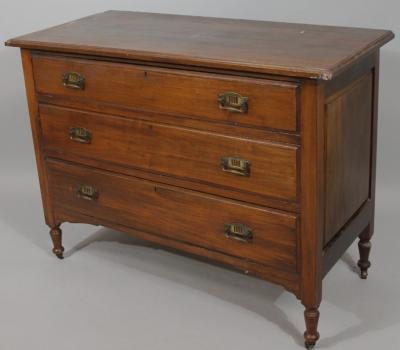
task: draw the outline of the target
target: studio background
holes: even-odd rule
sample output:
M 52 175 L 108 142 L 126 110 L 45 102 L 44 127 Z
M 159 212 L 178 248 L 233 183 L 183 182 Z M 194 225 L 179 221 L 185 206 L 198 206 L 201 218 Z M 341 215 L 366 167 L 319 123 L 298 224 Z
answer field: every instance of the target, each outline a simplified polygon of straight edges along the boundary
M 66 259 L 60 262 L 52 256 L 48 228 L 44 223 L 29 123 L 19 49 L 0 46 L 0 328 L 0 349 L 86 349 L 107 350 L 144 349 L 148 350 L 173 349 L 301 349 L 301 336 L 304 326 L 301 306 L 292 295 L 271 284 L 214 266 L 169 253 L 110 230 L 86 225 L 63 225 Z M 321 307 L 320 331 L 322 335 L 319 349 L 398 349 L 400 326 L 400 271 L 397 267 L 400 241 L 397 219 L 400 215 L 400 141 L 398 135 L 400 131 L 400 39 L 399 2 L 395 0 L 277 1 L 204 0 L 200 1 L 99 1 L 92 0 L 44 1 L 3 0 L 0 15 L 0 41 L 109 9 L 167 13 L 390 29 L 398 36 L 381 50 L 377 180 L 376 235 L 373 239 L 372 262 L 369 279 L 363 282 L 353 272 L 358 253 L 354 244 L 324 281 L 324 295 Z

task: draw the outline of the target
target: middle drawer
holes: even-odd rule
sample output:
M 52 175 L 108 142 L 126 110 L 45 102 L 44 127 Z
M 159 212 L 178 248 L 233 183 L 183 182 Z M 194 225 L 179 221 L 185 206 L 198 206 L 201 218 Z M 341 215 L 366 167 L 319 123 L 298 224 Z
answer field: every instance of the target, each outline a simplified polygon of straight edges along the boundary
M 45 152 L 49 155 L 69 160 L 68 155 L 82 156 L 82 163 L 88 158 L 153 172 L 224 187 L 288 201 L 296 201 L 297 185 L 297 147 L 269 142 L 257 141 L 179 127 L 149 122 L 49 106 L 41 104 L 40 111 L 43 145 Z

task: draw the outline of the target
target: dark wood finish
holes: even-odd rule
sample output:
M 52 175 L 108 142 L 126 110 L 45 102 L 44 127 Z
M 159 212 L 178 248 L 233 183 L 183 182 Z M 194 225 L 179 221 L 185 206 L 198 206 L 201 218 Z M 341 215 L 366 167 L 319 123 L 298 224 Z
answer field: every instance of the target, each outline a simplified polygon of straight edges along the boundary
M 372 213 L 372 204 L 369 199 L 353 216 L 349 221 L 341 230 L 325 247 L 323 253 L 323 275 L 325 276 L 341 257 L 356 239 L 369 223 Z
M 317 81 L 308 80 L 303 82 L 301 102 L 302 108 L 302 121 L 301 128 L 302 132 L 301 163 L 301 241 L 301 301 L 306 310 L 305 317 L 307 330 L 304 335 L 306 346 L 314 345 L 319 336 L 317 329 L 318 317 L 315 317 L 321 302 L 322 294 L 322 252 L 323 242 L 325 193 L 324 162 L 325 139 L 324 134 L 325 130 L 324 107 L 324 85 Z
M 45 219 L 46 224 L 51 227 L 55 226 L 51 205 L 49 199 L 47 176 L 44 164 L 43 155 L 41 151 L 42 145 L 42 141 L 40 135 L 41 134 L 39 120 L 38 102 L 37 101 L 34 84 L 31 57 L 28 50 L 22 49 L 21 54 L 22 63 L 24 74 L 25 84 L 27 99 L 33 143 L 35 153 L 42 200 Z
M 210 131 L 223 134 L 256 140 L 260 140 L 300 145 L 300 134 L 288 132 L 281 130 L 260 128 L 249 125 L 235 125 L 235 123 L 214 121 L 210 120 L 205 121 L 199 118 L 187 117 L 157 113 L 145 111 L 135 111 L 131 109 L 125 109 L 117 106 L 100 104 L 97 102 L 86 100 L 77 99 L 72 97 L 53 95 L 48 95 L 38 94 L 37 98 L 40 104 L 48 104 L 76 109 L 89 111 L 123 117 L 161 123 L 170 125 L 190 128 L 205 131 Z
M 275 198 L 291 201 L 295 201 L 297 194 L 297 147 L 229 137 L 223 135 L 141 121 L 127 120 L 127 119 L 45 106 L 40 106 L 40 115 L 44 148 L 47 155 L 55 155 L 51 150 L 62 151 L 61 157 L 67 160 L 70 153 L 113 163 L 198 181 L 209 184 L 215 184 Z M 222 170 L 221 158 L 228 156 L 238 157 L 251 162 L 250 176 L 239 176 Z M 81 127 L 91 131 L 92 139 L 89 144 L 70 140 L 69 127 Z
M 97 168 L 144 179 L 165 184 L 217 195 L 226 198 L 237 200 L 281 210 L 293 213 L 299 213 L 299 203 L 281 200 L 254 193 L 246 192 L 237 188 L 229 187 L 229 183 L 220 186 L 215 184 L 211 186 L 209 183 L 205 183 L 194 181 L 184 178 L 180 178 L 155 172 L 151 172 L 135 168 L 128 167 L 125 165 L 119 165 L 114 162 L 101 161 L 91 158 L 86 157 L 85 154 L 80 154 L 66 153 L 61 150 L 52 149 L 51 151 L 47 151 L 47 155 L 57 159 L 62 159 L 91 166 Z
M 163 69 L 87 60 L 35 55 L 33 59 L 35 85 L 38 93 L 46 95 L 55 95 L 72 97 L 76 100 L 80 99 L 93 101 L 99 104 L 120 106 L 137 110 L 159 112 L 182 116 L 194 117 L 223 122 L 229 122 L 238 125 L 249 125 L 267 128 L 297 131 L 297 84 L 270 81 L 263 79 L 250 79 L 241 77 L 225 76 L 168 69 Z M 248 111 L 244 113 L 231 112 L 218 107 L 218 95 L 225 92 L 236 92 L 248 98 Z M 63 85 L 62 77 L 65 72 L 77 72 L 85 78 L 85 85 L 83 89 L 72 89 Z
M 217 262 L 233 268 L 246 274 L 250 274 L 274 283 L 281 285 L 296 296 L 299 297 L 299 277 L 297 273 L 260 264 L 255 263 L 249 260 L 239 258 L 208 249 L 192 244 L 188 244 L 184 242 L 166 237 L 152 234 L 144 231 L 140 231 L 102 218 L 98 218 L 75 211 L 68 210 L 64 207 L 60 206 L 55 214 L 56 220 L 61 223 L 63 222 L 82 223 L 82 222 L 94 225 L 102 225 L 126 233 L 130 235 L 156 244 L 162 247 L 171 249 L 176 253 L 182 252 L 190 254 L 195 257 L 211 262 Z
M 213 18 L 115 11 L 109 11 L 6 41 L 6 45 L 60 52 L 68 52 L 185 65 L 219 68 L 293 76 L 327 79 L 331 79 L 355 62 L 361 56 L 373 52 L 394 37 L 392 31 L 339 27 Z
M 371 265 L 369 258 L 371 247 L 371 243 L 370 241 L 374 233 L 375 215 L 375 198 L 376 176 L 376 162 L 377 150 L 378 112 L 379 78 L 379 52 L 375 52 L 375 61 L 376 63 L 373 69 L 373 103 L 372 114 L 371 137 L 371 148 L 370 157 L 371 159 L 370 176 L 369 201 L 371 202 L 371 216 L 367 228 L 363 231 L 359 237 L 360 239 L 359 244 L 360 260 L 357 262 L 360 269 L 360 276 L 362 279 L 366 279 L 368 275 L 368 270 Z
M 332 98 L 333 95 L 339 93 L 343 90 L 344 87 L 349 86 L 354 82 L 373 71 L 376 64 L 376 54 L 375 52 L 369 55 L 360 57 L 354 64 L 349 67 L 334 79 L 325 83 L 325 95 L 327 99 Z
M 365 230 L 361 233 L 359 237 L 360 239 L 358 245 L 360 256 L 360 258 L 358 262 L 358 265 L 360 269 L 360 275 L 361 279 L 367 279 L 368 273 L 368 269 L 370 268 L 371 264 L 369 260 L 369 257 L 371 249 L 371 243 L 370 241 L 372 236 L 372 232 L 369 225 L 368 225 Z
M 56 227 L 51 228 L 50 233 L 51 238 L 54 246 L 52 250 L 55 255 L 60 259 L 64 259 L 63 258 L 64 247 L 62 245 L 62 232 L 59 226 L 54 226 Z
M 22 46 L 22 56 L 32 131 L 46 222 L 50 226 L 55 255 L 63 257 L 60 225 L 65 222 L 80 222 L 107 226 L 177 251 L 216 261 L 281 285 L 297 296 L 305 307 L 306 330 L 304 337 L 306 347 L 312 348 L 319 338 L 318 325 L 323 278 L 353 242 L 359 237 L 361 278 L 367 277 L 374 222 L 379 64 L 379 48 L 394 36 L 388 31 L 136 13 L 111 11 L 8 41 L 7 45 Z M 226 155 L 250 161 L 250 177 L 222 172 L 220 161 Z M 250 99 L 237 98 L 238 104 L 231 107 L 244 113 L 227 112 L 219 94 L 233 92 Z M 247 176 L 248 162 L 235 162 Z M 70 127 L 78 128 L 70 135 Z M 65 72 L 76 72 L 64 77 Z
M 306 324 L 306 332 L 304 333 L 305 345 L 307 349 L 311 349 L 313 348 L 320 337 L 319 332 L 317 331 L 320 313 L 318 309 L 307 308 L 304 313 L 305 320 Z
M 372 73 L 368 74 L 350 84 L 344 89 L 328 98 L 326 106 L 326 120 L 327 124 L 326 131 L 326 193 L 325 244 L 329 242 L 369 197 L 370 175 L 370 160 L 372 112 Z
M 370 240 L 374 231 L 374 220 L 376 169 L 377 122 L 378 106 L 379 70 L 379 53 L 378 51 L 360 62 L 360 65 L 351 69 L 348 73 L 350 78 L 344 74 L 337 78 L 338 82 L 333 81 L 328 84 L 332 94 L 340 90 L 339 85 L 344 89 L 348 89 L 352 81 L 358 81 L 372 74 L 372 98 L 370 91 L 366 92 L 363 98 L 368 102 L 362 105 L 360 112 L 370 107 L 369 115 L 365 114 L 366 120 L 362 126 L 364 129 L 369 127 L 370 133 L 369 169 L 361 173 L 357 170 L 358 175 L 365 179 L 369 178 L 368 189 L 368 200 L 362 205 L 361 209 L 352 214 L 352 217 L 344 224 L 342 228 L 328 243 L 324 252 L 324 275 L 329 271 L 354 240 L 359 236 L 360 238 L 359 248 L 360 252 L 360 277 L 366 278 L 368 269 L 371 264 L 368 259 L 371 247 Z M 368 135 L 364 134 L 364 139 L 368 139 Z M 359 188 L 359 184 L 354 185 Z
M 296 271 L 296 236 L 297 220 L 296 216 L 226 200 L 195 192 L 93 169 L 54 161 L 47 163 L 49 175 L 50 192 L 56 213 L 59 206 L 68 210 L 74 210 L 139 230 L 175 239 L 186 243 L 190 243 L 233 256 L 291 271 Z M 231 223 L 242 223 L 252 229 L 253 238 L 247 243 L 228 238 L 224 235 L 224 226 Z M 78 188 L 83 184 L 94 186 L 98 192 L 98 198 L 90 201 L 77 195 Z

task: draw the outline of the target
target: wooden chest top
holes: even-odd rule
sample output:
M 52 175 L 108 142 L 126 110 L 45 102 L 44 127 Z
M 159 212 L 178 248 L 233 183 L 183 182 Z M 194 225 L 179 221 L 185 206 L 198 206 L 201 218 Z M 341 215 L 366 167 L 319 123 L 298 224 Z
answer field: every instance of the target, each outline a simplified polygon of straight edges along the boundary
M 5 45 L 52 51 L 77 53 L 163 63 L 168 63 L 189 66 L 220 68 L 234 70 L 329 80 L 348 67 L 360 56 L 369 54 L 393 38 L 392 31 L 299 24 L 171 15 L 116 11 L 107 11 L 58 26 L 9 40 Z

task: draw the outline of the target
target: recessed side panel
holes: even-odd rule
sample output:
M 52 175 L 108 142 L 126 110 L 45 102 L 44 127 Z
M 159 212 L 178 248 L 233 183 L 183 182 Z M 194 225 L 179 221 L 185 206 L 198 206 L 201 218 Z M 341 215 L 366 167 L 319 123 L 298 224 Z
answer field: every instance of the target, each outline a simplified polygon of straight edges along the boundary
M 373 79 L 372 72 L 370 72 L 327 99 L 325 110 L 326 122 L 326 197 L 325 220 L 325 244 L 331 240 L 369 197 L 371 145 L 372 105 L 372 95 Z

